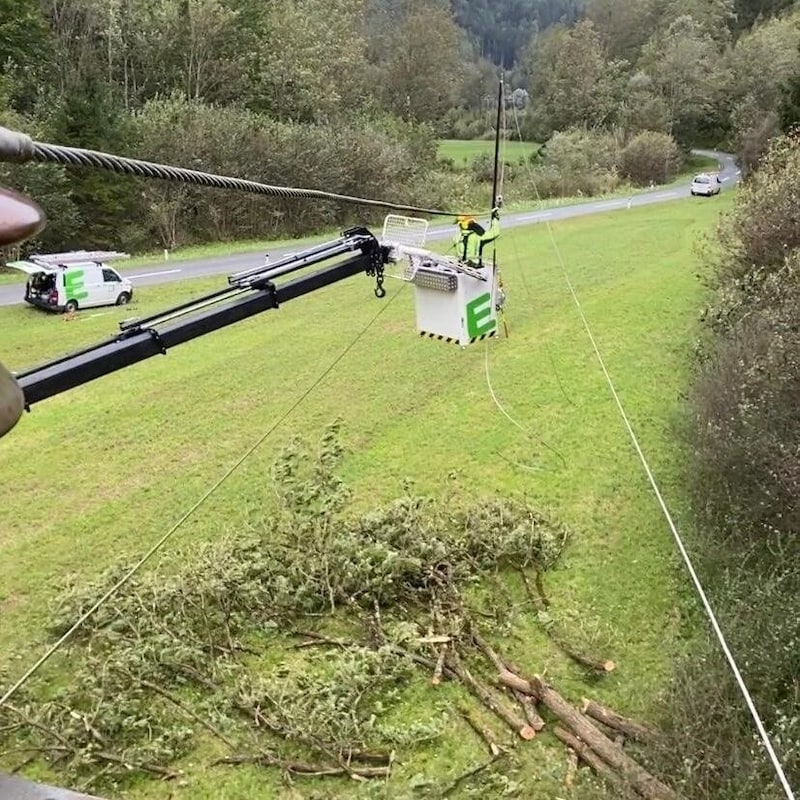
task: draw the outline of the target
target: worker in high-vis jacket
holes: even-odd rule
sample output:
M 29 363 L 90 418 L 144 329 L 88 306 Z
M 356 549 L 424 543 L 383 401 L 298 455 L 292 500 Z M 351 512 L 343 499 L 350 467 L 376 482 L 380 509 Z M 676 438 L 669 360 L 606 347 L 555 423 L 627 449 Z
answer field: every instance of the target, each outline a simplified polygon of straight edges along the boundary
M 495 207 L 492 211 L 490 224 L 488 230 L 478 223 L 472 216 L 461 216 L 456 219 L 459 229 L 453 241 L 457 259 L 468 266 L 480 268 L 483 266 L 483 251 L 486 245 L 496 240 L 500 234 L 499 213 L 499 208 Z

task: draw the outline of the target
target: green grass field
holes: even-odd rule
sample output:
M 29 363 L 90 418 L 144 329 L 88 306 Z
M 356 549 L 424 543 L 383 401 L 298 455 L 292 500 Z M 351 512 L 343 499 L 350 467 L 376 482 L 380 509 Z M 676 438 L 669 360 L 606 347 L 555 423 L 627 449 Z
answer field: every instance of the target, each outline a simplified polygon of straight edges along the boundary
M 475 157 L 484 154 L 493 155 L 495 144 L 493 140 L 440 140 L 439 144 L 438 155 L 440 159 L 452 159 L 457 167 L 468 167 Z M 515 162 L 520 158 L 526 158 L 538 148 L 537 144 L 530 142 L 508 141 L 503 144 L 505 160 Z
M 438 496 L 517 495 L 552 511 L 577 533 L 562 563 L 546 582 L 553 605 L 596 640 L 619 668 L 589 689 L 575 668 L 551 647 L 533 624 L 508 645 L 510 654 L 531 673 L 544 671 L 575 700 L 587 693 L 629 715 L 646 717 L 683 643 L 681 627 L 689 590 L 667 529 L 623 426 L 574 307 L 545 225 L 505 231 L 498 247 L 508 298 L 509 337 L 464 350 L 419 339 L 415 333 L 412 291 L 392 280 L 386 301 L 375 300 L 370 279 L 356 278 L 38 405 L 0 445 L 0 673 L 15 678 L 43 651 L 47 607 L 65 575 L 90 577 L 119 558 L 134 559 L 158 539 L 315 380 L 386 302 L 391 306 L 318 388 L 178 533 L 154 568 L 169 568 L 171 553 L 244 529 L 253 510 L 269 504 L 268 468 L 279 447 L 296 431 L 316 439 L 327 422 L 340 415 L 348 452 L 343 468 L 359 508 L 398 496 L 406 476 L 421 490 Z M 697 237 L 711 229 L 734 193 L 724 193 L 716 204 L 681 201 L 556 223 L 553 234 L 616 386 L 668 503 L 681 512 L 679 477 L 681 453 L 673 434 L 703 295 L 694 248 Z M 1 308 L 2 362 L 16 370 L 114 333 L 119 318 L 146 313 L 219 286 L 213 279 L 139 290 L 135 306 L 81 315 L 71 322 L 24 307 Z M 271 771 L 203 767 L 211 745 L 186 762 L 188 788 L 173 787 L 175 798 L 295 797 Z M 452 778 L 486 758 L 466 726 L 456 723 L 444 741 L 399 754 L 391 785 L 405 788 L 416 773 Z M 565 754 L 546 734 L 521 749 L 526 769 L 516 777 L 529 797 L 559 797 Z M 414 690 L 420 709 L 443 714 L 453 696 L 432 697 L 422 680 Z M 530 433 L 525 437 L 497 409 L 488 390 L 484 366 L 487 352 L 492 387 L 507 411 Z M 353 782 L 325 783 L 332 796 L 361 796 L 369 790 Z M 164 797 L 164 784 L 142 783 L 125 797 Z

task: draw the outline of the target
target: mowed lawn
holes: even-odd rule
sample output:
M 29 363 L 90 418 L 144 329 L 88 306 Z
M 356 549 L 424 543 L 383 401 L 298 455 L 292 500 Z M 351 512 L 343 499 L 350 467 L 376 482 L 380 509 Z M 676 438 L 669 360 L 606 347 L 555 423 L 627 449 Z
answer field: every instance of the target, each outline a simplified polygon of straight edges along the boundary
M 510 654 L 531 673 L 545 671 L 572 700 L 588 694 L 627 714 L 646 717 L 682 644 L 680 628 L 690 593 L 671 538 L 613 402 L 565 283 L 560 259 L 569 273 L 624 405 L 668 502 L 680 513 L 680 449 L 673 430 L 687 378 L 703 293 L 694 245 L 731 203 L 732 192 L 708 202 L 685 200 L 553 224 L 557 254 L 545 225 L 509 230 L 499 240 L 510 336 L 466 349 L 419 339 L 414 330 L 413 291 L 398 281 L 387 281 L 389 297 L 377 301 L 370 278 L 357 277 L 38 405 L 0 445 L 0 670 L 15 678 L 44 650 L 47 607 L 67 574 L 94 576 L 105 566 L 141 555 L 294 403 L 386 304 L 389 308 L 291 416 L 179 531 L 150 569 L 169 568 L 171 553 L 244 528 L 253 513 L 270 504 L 269 466 L 279 447 L 295 432 L 316 439 L 327 422 L 341 416 L 347 452 L 343 472 L 362 508 L 400 495 L 405 477 L 420 491 L 440 496 L 518 495 L 552 512 L 576 532 L 562 563 L 545 581 L 555 612 L 618 664 L 617 670 L 588 689 L 577 670 L 547 644 L 533 622 L 508 646 Z M 114 333 L 119 318 L 146 313 L 224 284 L 224 278 L 139 290 L 135 306 L 81 314 L 70 322 L 21 307 L 0 309 L 1 360 L 16 370 Z M 395 772 L 400 787 L 419 772 L 454 777 L 484 759 L 480 744 L 458 727 L 449 739 L 423 749 Z M 263 789 L 259 770 L 202 769 L 195 758 L 189 787 L 174 796 L 238 799 Z M 538 741 L 528 746 L 530 767 L 521 778 L 529 796 L 551 796 L 563 778 L 564 750 Z M 529 434 L 524 436 L 497 408 L 486 383 L 487 352 L 491 386 L 505 409 Z M 130 796 L 163 797 L 164 785 L 144 785 Z M 356 784 L 342 782 L 342 796 L 361 791 Z M 420 707 L 432 700 L 421 682 Z
M 468 167 L 476 156 L 487 154 L 493 156 L 495 144 L 494 140 L 440 140 L 438 152 L 439 157 L 443 159 L 452 159 L 457 167 Z M 504 160 L 514 162 L 522 158 L 526 158 L 538 149 L 538 145 L 531 142 L 506 141 L 501 144 Z

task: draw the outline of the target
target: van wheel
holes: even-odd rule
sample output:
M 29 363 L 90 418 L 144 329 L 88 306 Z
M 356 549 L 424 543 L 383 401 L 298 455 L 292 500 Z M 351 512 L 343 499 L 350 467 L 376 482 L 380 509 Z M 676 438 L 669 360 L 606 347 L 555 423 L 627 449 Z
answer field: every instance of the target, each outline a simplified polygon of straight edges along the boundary
M 78 303 L 75 299 L 71 299 L 66 303 L 64 308 L 66 313 L 75 313 L 78 309 Z
M 131 299 L 131 295 L 127 292 L 122 292 L 118 297 L 116 301 L 116 305 L 120 306 L 121 305 L 125 305 L 129 303 Z

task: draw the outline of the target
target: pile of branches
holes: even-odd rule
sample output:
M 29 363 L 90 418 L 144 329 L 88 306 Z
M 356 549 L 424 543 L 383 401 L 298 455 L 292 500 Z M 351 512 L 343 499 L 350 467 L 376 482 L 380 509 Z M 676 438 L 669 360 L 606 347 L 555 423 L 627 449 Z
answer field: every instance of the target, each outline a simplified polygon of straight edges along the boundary
M 569 531 L 525 505 L 492 499 L 462 508 L 410 496 L 362 514 L 347 513 L 349 493 L 335 472 L 342 455 L 338 426 L 333 425 L 314 454 L 296 440 L 279 456 L 273 477 L 280 508 L 252 521 L 249 532 L 210 545 L 202 554 L 178 559 L 184 565 L 170 574 L 143 575 L 129 581 L 76 635 L 62 675 L 29 684 L 0 710 L 0 759 L 19 757 L 15 770 L 41 758 L 80 790 L 117 790 L 136 773 L 169 779 L 181 774 L 173 765 L 204 737 L 213 739 L 220 751 L 217 764 L 251 763 L 278 768 L 285 775 L 341 776 L 361 780 L 388 777 L 398 756 L 442 735 L 443 720 L 424 708 L 416 720 L 394 715 L 423 670 L 433 686 L 456 681 L 479 705 L 461 705 L 458 712 L 490 749 L 490 760 L 438 792 L 447 792 L 481 772 L 494 769 L 510 750 L 475 711 L 483 707 L 523 742 L 536 738 L 548 715 L 557 720 L 552 732 L 606 780 L 636 796 L 656 799 L 677 797 L 624 752 L 617 735 L 643 739 L 652 732 L 592 702 L 575 709 L 539 676 L 528 677 L 495 650 L 487 634 L 510 633 L 520 610 L 532 615 L 560 648 L 584 670 L 597 676 L 614 670 L 614 662 L 587 656 L 585 643 L 570 645 L 551 615 L 541 576 L 558 561 Z M 50 632 L 57 637 L 121 575 L 114 569 L 93 585 L 75 585 L 61 597 Z M 509 596 L 511 576 L 518 582 L 522 603 Z

